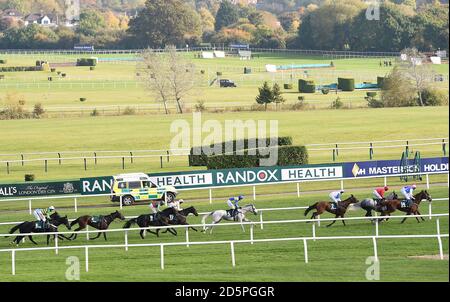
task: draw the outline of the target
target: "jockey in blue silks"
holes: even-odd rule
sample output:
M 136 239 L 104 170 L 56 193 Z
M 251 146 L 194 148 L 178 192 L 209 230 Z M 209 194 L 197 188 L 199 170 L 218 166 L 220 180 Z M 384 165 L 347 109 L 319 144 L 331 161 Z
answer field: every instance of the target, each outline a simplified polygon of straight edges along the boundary
M 233 218 L 237 214 L 239 207 L 239 201 L 241 201 L 245 197 L 241 195 L 237 197 L 232 197 L 227 200 L 227 204 L 231 209 L 231 215 Z
M 414 195 L 413 197 L 414 190 L 418 187 L 414 184 L 412 185 L 404 186 L 401 190 L 401 192 L 404 196 L 408 203 L 408 206 L 412 206 L 411 205 L 414 200 Z

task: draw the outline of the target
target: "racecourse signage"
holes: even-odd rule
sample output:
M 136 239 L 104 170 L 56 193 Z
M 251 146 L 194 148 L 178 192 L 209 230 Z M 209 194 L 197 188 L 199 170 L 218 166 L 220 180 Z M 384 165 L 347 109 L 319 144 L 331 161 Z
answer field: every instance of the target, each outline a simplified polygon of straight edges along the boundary
M 278 166 L 272 167 L 249 168 L 218 170 L 194 171 L 166 173 L 149 173 L 152 182 L 159 186 L 173 186 L 179 189 L 204 188 L 278 183 L 326 179 L 356 178 L 374 176 L 421 172 L 419 173 L 449 172 L 448 156 L 438 158 L 422 158 L 419 168 L 413 165 L 401 166 L 400 161 L 390 160 L 377 161 L 355 162 L 335 164 L 292 166 L 282 167 Z M 91 195 L 96 194 L 107 194 L 111 192 L 113 181 L 112 175 L 105 177 L 83 178 L 78 181 L 42 183 L 32 183 L 0 185 L 0 198 L 11 197 L 37 196 L 71 194 Z
M 180 189 L 234 186 L 239 185 L 253 184 L 274 183 L 318 179 L 326 179 L 341 178 L 343 175 L 343 168 L 342 164 L 329 164 L 325 165 L 311 165 L 288 167 L 271 167 L 249 168 L 219 170 L 197 171 L 149 174 L 152 182 L 159 186 L 173 186 Z M 101 178 L 89 178 L 81 179 L 81 184 L 82 194 L 101 194 L 111 192 L 113 177 L 103 177 Z
M 79 181 L 69 181 L 67 182 L 61 182 L 39 183 L 10 184 L 0 184 L 0 198 L 5 197 L 18 197 L 41 196 L 54 195 L 73 194 L 77 194 L 81 193 L 79 186 Z
M 419 173 L 442 172 L 449 171 L 449 166 L 448 157 L 442 157 L 438 158 L 425 158 L 420 161 L 419 168 L 412 163 L 406 166 L 401 165 L 400 161 L 391 160 L 373 161 L 346 163 L 344 165 L 344 177 L 348 178 L 352 177 L 356 178 L 361 177 L 384 175 L 389 175 L 407 173 Z

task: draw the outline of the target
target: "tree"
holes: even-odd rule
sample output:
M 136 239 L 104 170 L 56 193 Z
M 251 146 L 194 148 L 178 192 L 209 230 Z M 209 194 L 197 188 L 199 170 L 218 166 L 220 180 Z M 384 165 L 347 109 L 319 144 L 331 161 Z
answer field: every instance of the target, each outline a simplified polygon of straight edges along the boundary
M 273 102 L 273 94 L 272 90 L 269 85 L 268 82 L 264 82 L 263 86 L 259 88 L 259 94 L 256 98 L 256 102 L 259 104 L 263 104 L 265 107 L 266 112 L 267 110 L 267 106 L 268 104 Z
M 216 16 L 215 30 L 218 31 L 225 27 L 229 26 L 235 23 L 239 20 L 239 13 L 238 8 L 234 5 L 228 0 L 224 0 L 221 4 Z
M 85 10 L 80 14 L 80 18 L 79 25 L 77 29 L 78 32 L 83 34 L 87 36 L 94 36 L 99 30 L 104 29 L 106 25 L 104 17 L 98 12 L 94 10 Z
M 170 46 L 163 52 L 156 52 L 152 50 L 147 50 L 142 53 L 141 57 L 142 59 L 138 66 L 137 71 L 138 77 L 144 85 L 147 90 L 157 97 L 163 104 L 166 114 L 169 114 L 168 106 L 171 99 L 175 101 L 176 108 L 179 113 L 183 113 L 183 100 L 190 92 L 193 89 L 195 81 L 195 67 L 192 63 L 188 62 L 184 56 L 176 51 L 176 47 Z
M 386 78 L 384 82 L 381 94 L 381 99 L 385 107 L 401 107 L 414 106 L 417 104 L 416 99 L 416 94 L 413 86 L 409 79 L 407 79 L 399 66 L 395 66 Z
M 140 47 L 164 47 L 167 45 L 180 45 L 185 43 L 189 39 L 193 40 L 200 38 L 202 34 L 201 29 L 201 21 L 199 16 L 191 7 L 180 0 L 147 0 L 144 9 L 140 11 L 139 15 L 130 21 L 128 31 L 134 38 L 136 45 Z
M 400 51 L 405 48 L 410 47 L 416 30 L 416 26 L 413 21 L 412 17 L 404 14 L 398 8 L 398 6 L 385 2 L 380 7 L 380 20 L 367 20 L 366 13 L 363 9 L 354 20 L 351 26 L 349 40 L 352 50 L 359 51 Z
M 365 7 L 362 1 L 358 0 L 340 0 L 338 1 L 328 1 L 322 6 L 314 10 L 309 11 L 302 21 L 298 34 L 298 47 L 306 49 L 323 49 L 329 50 L 338 49 L 343 50 L 349 39 L 349 28 L 352 21 L 359 14 L 363 11 L 365 17 Z
M 214 32 L 215 28 L 215 19 L 211 12 L 207 9 L 203 7 L 198 10 L 201 20 L 203 34 L 204 33 Z
M 143 84 L 146 89 L 152 94 L 156 96 L 160 102 L 162 102 L 166 114 L 169 114 L 168 105 L 170 98 L 170 93 L 169 84 L 167 80 L 168 76 L 167 61 L 167 57 L 160 53 L 155 52 L 149 49 L 141 53 L 141 60 L 137 67 L 137 75 L 139 79 Z
M 423 99 L 423 91 L 427 89 L 430 86 L 433 75 L 433 71 L 428 64 L 423 64 L 426 60 L 426 56 L 422 55 L 417 49 L 413 48 L 411 49 L 406 49 L 402 51 L 402 54 L 406 55 L 407 59 L 406 61 L 402 61 L 401 69 L 406 79 L 410 81 L 413 85 L 414 89 L 418 96 L 419 103 L 421 106 L 425 106 Z
M 286 101 L 284 97 L 282 95 L 281 89 L 278 83 L 275 83 L 272 89 L 272 93 L 273 101 L 276 105 L 276 106 L 278 110 L 278 106 Z
M 183 100 L 189 93 L 193 89 L 195 80 L 195 65 L 189 62 L 184 55 L 177 52 L 175 47 L 172 46 L 167 49 L 169 67 L 168 80 L 170 87 L 172 91 L 172 94 L 175 99 L 178 110 L 179 113 L 183 113 Z

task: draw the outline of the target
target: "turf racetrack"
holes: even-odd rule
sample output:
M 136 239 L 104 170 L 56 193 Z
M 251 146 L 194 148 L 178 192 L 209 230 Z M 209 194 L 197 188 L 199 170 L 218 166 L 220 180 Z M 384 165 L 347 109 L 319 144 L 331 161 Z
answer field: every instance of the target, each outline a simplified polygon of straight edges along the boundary
M 16 276 L 11 275 L 11 253 L 0 253 L 0 273 L 3 281 L 65 281 L 66 259 L 70 256 L 80 257 L 81 281 L 366 281 L 365 275 L 368 267 L 365 263 L 367 257 L 373 256 L 372 240 L 322 241 L 308 241 L 309 264 L 304 264 L 303 242 L 286 242 L 239 244 L 235 245 L 236 267 L 232 269 L 229 245 L 216 245 L 165 247 L 165 271 L 160 270 L 160 247 L 131 248 L 126 253 L 123 248 L 100 249 L 90 250 L 89 259 L 89 273 L 84 272 L 84 250 L 60 250 L 57 256 L 54 251 L 29 251 L 16 253 Z M 448 281 L 448 260 L 417 259 L 412 256 L 438 255 L 438 241 L 434 239 L 378 239 L 378 254 L 380 261 L 380 281 Z M 380 235 L 436 234 L 436 220 L 427 220 L 421 224 L 410 218 L 402 226 L 399 219 L 393 219 L 380 225 Z M 312 236 L 312 224 L 297 223 L 284 225 L 265 225 L 263 230 L 255 228 L 255 239 Z M 369 221 L 348 221 L 346 228 L 339 221 L 329 229 L 323 225 L 317 229 L 316 236 L 338 236 L 375 235 L 375 227 Z M 287 196 L 257 197 L 256 208 L 271 208 L 309 205 L 319 200 L 326 200 L 325 194 L 307 194 L 300 198 Z M 249 232 L 242 233 L 240 225 L 230 227 L 216 227 L 212 235 L 190 231 L 190 241 L 239 240 L 249 240 Z M 183 231 L 177 237 L 163 233 L 159 239 L 148 233 L 146 240 L 141 240 L 137 232 L 129 232 L 129 244 L 137 243 L 182 242 L 186 240 Z M 72 242 L 60 242 L 60 246 L 93 244 L 124 244 L 124 233 L 109 233 L 107 243 L 102 239 L 87 242 L 84 234 Z M 304 219 L 303 210 L 264 212 L 264 220 L 279 220 Z M 104 208 L 84 208 L 75 213 L 68 210 L 59 211 L 73 218 L 86 214 L 107 214 L 116 209 Z M 188 203 L 195 206 L 199 212 L 225 208 L 225 201 L 217 201 L 211 206 L 205 201 Z M 32 218 L 25 212 L 4 212 L 0 214 L 1 221 L 19 221 Z M 122 212 L 126 217 L 149 212 L 147 206 L 126 207 Z M 448 201 L 435 201 L 433 205 L 433 213 L 448 213 Z M 434 199 L 448 197 L 447 188 L 434 187 L 430 191 Z M 448 217 L 440 219 L 441 234 L 448 233 Z M 1 238 L 0 249 L 9 248 L 10 239 Z M 200 217 L 189 216 L 189 223 L 194 224 L 200 223 Z M 428 204 L 425 200 L 421 205 L 422 214 L 428 213 Z M 444 253 L 448 255 L 448 238 L 443 238 Z M 364 211 L 349 212 L 349 216 L 364 216 Z M 110 228 L 121 228 L 124 222 L 114 222 Z M 45 238 L 35 237 L 41 246 L 45 246 Z M 28 240 L 20 247 L 34 247 Z M 2 226 L 0 230 L 3 234 L 9 228 Z M 331 218 L 332 214 L 324 214 L 321 218 Z M 260 216 L 253 216 L 249 219 L 257 221 Z M 355 192 L 356 196 L 370 195 Z

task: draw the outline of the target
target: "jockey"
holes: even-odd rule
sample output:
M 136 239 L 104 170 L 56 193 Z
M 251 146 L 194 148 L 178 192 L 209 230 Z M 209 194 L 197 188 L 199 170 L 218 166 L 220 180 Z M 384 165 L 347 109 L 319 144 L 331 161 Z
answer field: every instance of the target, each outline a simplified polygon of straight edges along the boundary
M 342 190 L 339 190 L 341 191 L 335 191 L 330 193 L 329 196 L 332 202 L 335 202 L 339 207 L 339 203 L 341 202 L 341 197 L 344 192 L 346 191 Z
M 44 223 L 48 221 L 46 220 L 50 220 L 50 216 L 56 212 L 55 207 L 53 206 L 51 206 L 46 209 L 35 209 L 33 213 L 34 217 L 39 221 Z
M 182 210 L 181 205 L 181 204 L 185 202 L 183 201 L 185 200 L 181 199 L 177 201 L 174 201 L 168 204 L 168 208 L 173 208 L 177 211 L 181 211 Z
M 244 196 L 241 195 L 237 197 L 232 197 L 228 199 L 227 204 L 232 210 L 231 215 L 233 217 L 236 215 L 239 208 L 239 204 L 238 204 L 240 200 L 244 199 Z
M 414 201 L 414 199 L 413 194 L 415 189 L 417 188 L 416 184 L 411 185 L 405 186 L 401 189 L 401 192 L 404 196 L 406 200 L 407 200 L 409 205 Z
M 380 187 L 376 188 L 373 192 L 373 195 L 374 199 L 377 203 L 378 204 L 383 201 L 384 201 L 385 197 L 384 198 L 385 192 L 389 190 L 389 187 L 387 186 L 383 186 L 385 187 Z
M 159 201 L 155 200 L 157 201 L 152 201 L 149 205 L 150 208 L 153 214 L 155 214 L 159 212 L 160 212 L 162 204 L 163 205 L 164 205 L 164 201 Z

